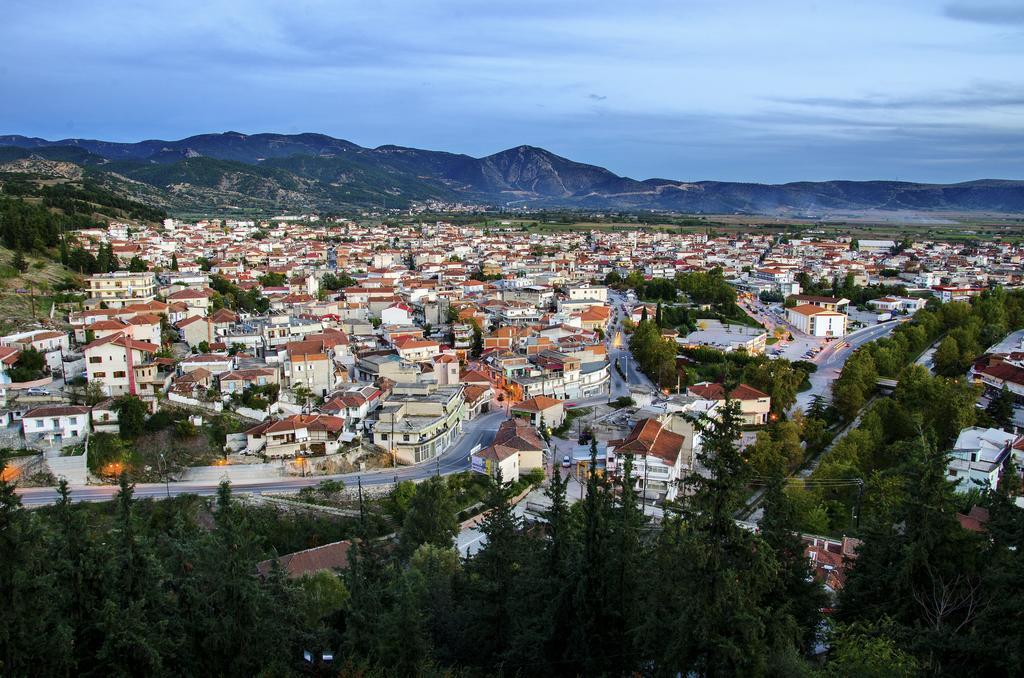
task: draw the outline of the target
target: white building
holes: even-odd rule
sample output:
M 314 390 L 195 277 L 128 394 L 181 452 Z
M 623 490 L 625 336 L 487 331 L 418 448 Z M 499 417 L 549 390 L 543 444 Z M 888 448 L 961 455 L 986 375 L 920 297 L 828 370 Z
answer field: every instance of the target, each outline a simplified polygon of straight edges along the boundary
M 830 310 L 811 304 L 804 304 L 786 309 L 787 313 L 787 320 L 800 331 L 806 334 L 817 337 L 839 337 L 846 335 L 847 325 L 847 318 L 845 314 Z
M 1024 458 L 1020 447 L 1024 447 L 1024 442 L 1014 434 L 991 428 L 970 427 L 961 431 L 950 454 L 948 473 L 949 480 L 957 483 L 956 492 L 965 493 L 974 488 L 982 490 L 997 488 L 1007 459 L 1012 454 L 1015 462 L 1019 465 Z
M 35 408 L 26 413 L 22 420 L 22 430 L 26 441 L 36 441 L 43 440 L 52 445 L 60 445 L 79 440 L 90 431 L 90 408 L 86 406 L 53 405 Z

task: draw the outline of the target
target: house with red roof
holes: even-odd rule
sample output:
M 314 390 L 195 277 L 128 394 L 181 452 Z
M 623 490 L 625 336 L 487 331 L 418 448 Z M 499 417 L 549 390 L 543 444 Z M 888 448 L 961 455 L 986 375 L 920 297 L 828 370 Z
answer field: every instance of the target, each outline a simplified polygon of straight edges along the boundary
M 746 384 L 739 384 L 729 394 L 729 398 L 739 402 L 740 406 L 742 423 L 746 425 L 757 426 L 767 424 L 770 415 L 771 403 L 770 396 Z M 713 401 L 720 405 L 724 404 L 726 399 L 724 386 L 719 383 L 703 383 L 687 387 L 687 393 L 704 399 Z
M 501 423 L 492 444 L 473 454 L 471 460 L 471 468 L 474 472 L 481 473 L 500 479 L 504 482 L 516 482 L 522 472 L 544 467 L 544 457 L 548 450 L 548 445 L 533 426 L 524 419 L 514 417 Z
M 677 496 L 679 482 L 692 466 L 693 440 L 688 441 L 685 435 L 671 431 L 661 422 L 653 418 L 639 420 L 625 438 L 608 441 L 606 450 L 608 469 L 622 479 L 625 473 L 625 458 L 627 454 L 632 460 L 631 476 L 637 489 L 648 499 L 672 501 Z
M 334 454 L 339 451 L 341 444 L 352 439 L 353 435 L 344 431 L 346 421 L 342 418 L 323 414 L 297 414 L 278 420 L 267 420 L 245 431 L 247 440 L 246 454 L 259 455 L 269 459 L 295 458 L 305 456 L 317 456 Z

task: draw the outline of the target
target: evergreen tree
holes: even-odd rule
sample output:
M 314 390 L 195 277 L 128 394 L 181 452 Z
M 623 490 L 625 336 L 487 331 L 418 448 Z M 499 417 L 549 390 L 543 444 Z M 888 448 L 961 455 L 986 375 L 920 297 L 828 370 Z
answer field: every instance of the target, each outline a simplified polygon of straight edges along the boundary
M 29 264 L 24 254 L 21 250 L 17 250 L 13 253 L 11 266 L 20 273 L 25 273 L 28 269 Z
M 176 253 L 172 253 L 170 264 L 170 271 L 179 271 L 179 265 Z
M 450 548 L 458 531 L 455 503 L 445 479 L 440 477 L 433 477 L 418 485 L 405 515 L 399 537 L 400 550 L 405 557 L 409 557 L 421 544 L 429 544 L 444 548 Z
M 467 605 L 469 636 L 480 666 L 490 672 L 498 672 L 507 658 L 512 642 L 514 623 L 511 612 L 513 606 L 512 595 L 516 588 L 517 573 L 521 568 L 520 519 L 515 516 L 510 505 L 508 490 L 498 479 L 492 486 L 484 502 L 486 513 L 479 529 L 486 540 L 486 547 L 479 551 L 467 564 L 467 573 L 470 578 Z
M 769 627 L 771 634 L 776 637 L 775 645 L 781 644 L 796 645 L 805 655 L 813 649 L 821 619 L 821 610 L 828 602 L 822 586 L 811 577 L 811 569 L 804 553 L 804 545 L 796 529 L 797 512 L 784 490 L 786 480 L 780 475 L 770 479 L 762 502 L 763 517 L 759 524 L 761 536 L 774 553 L 780 565 L 775 582 L 766 599 L 770 618 L 774 620 Z
M 991 416 L 994 422 L 1001 428 L 1011 430 L 1013 425 L 1013 418 L 1015 402 L 1015 397 L 1009 390 L 1005 384 L 999 394 L 992 398 L 986 408 L 986 412 Z

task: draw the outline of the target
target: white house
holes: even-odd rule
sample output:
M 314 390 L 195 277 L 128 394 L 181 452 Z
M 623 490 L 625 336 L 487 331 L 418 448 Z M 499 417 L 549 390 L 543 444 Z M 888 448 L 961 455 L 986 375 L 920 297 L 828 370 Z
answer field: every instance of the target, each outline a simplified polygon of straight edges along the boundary
M 53 405 L 35 408 L 26 413 L 22 420 L 22 430 L 26 441 L 36 441 L 43 440 L 52 445 L 65 444 L 79 440 L 90 431 L 90 408 L 86 406 Z
M 1007 458 L 1012 455 L 1018 465 L 1024 458 L 1024 440 L 1014 434 L 991 428 L 969 427 L 961 431 L 950 454 L 948 477 L 950 481 L 957 482 L 956 492 L 965 493 L 972 489 L 994 489 L 998 487 Z
M 413 312 L 412 308 L 403 303 L 397 303 L 386 308 L 381 311 L 381 318 L 382 324 L 389 325 L 407 325 L 412 324 L 413 320 L 412 316 Z

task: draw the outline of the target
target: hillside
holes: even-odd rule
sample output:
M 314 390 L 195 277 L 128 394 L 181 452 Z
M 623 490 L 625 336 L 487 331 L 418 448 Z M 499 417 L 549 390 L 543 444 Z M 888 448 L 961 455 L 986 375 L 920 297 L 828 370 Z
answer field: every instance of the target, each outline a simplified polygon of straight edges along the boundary
M 153 140 L 129 143 L 82 139 L 49 140 L 12 135 L 0 136 L 0 170 L 50 172 L 65 178 L 87 177 L 108 190 L 174 211 L 250 209 L 275 210 L 329 210 L 360 206 L 406 206 L 411 202 L 431 199 L 494 205 L 629 210 L 657 210 L 693 213 L 799 214 L 812 217 L 834 211 L 867 211 L 1024 212 L 1024 181 L 982 180 L 948 185 L 887 181 L 797 182 L 777 185 L 710 181 L 690 182 L 655 178 L 642 181 L 617 175 L 605 168 L 576 162 L 537 147 L 520 146 L 478 159 L 467 155 L 386 145 L 371 149 L 321 134 L 247 134 L 228 132 L 199 135 L 175 141 Z

